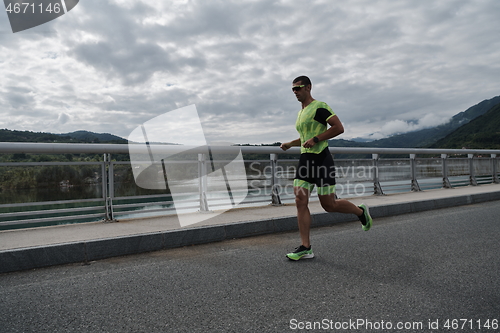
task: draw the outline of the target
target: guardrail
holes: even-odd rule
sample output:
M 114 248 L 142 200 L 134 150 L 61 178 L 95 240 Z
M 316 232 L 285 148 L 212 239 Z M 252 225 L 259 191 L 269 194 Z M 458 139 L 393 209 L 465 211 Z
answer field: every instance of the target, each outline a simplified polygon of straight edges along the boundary
M 112 161 L 112 154 L 130 154 L 143 152 L 144 145 L 138 144 L 123 145 L 115 144 L 6 143 L 5 143 L 0 143 L 0 154 L 102 154 L 102 161 L 84 162 L 0 162 L 0 177 L 11 168 L 32 168 L 49 167 L 94 168 L 91 184 L 83 184 L 82 187 L 92 187 L 95 191 L 93 197 L 64 198 L 23 202 L 9 202 L 0 204 L 0 228 L 28 227 L 64 223 L 71 223 L 103 220 L 110 221 L 123 218 L 180 212 L 205 211 L 224 206 L 217 197 L 209 197 L 207 190 L 207 161 L 211 161 L 211 156 L 207 156 L 205 147 L 193 147 L 166 145 L 151 145 L 157 153 L 174 154 L 188 150 L 195 158 L 182 160 L 177 163 L 198 168 L 198 181 L 191 184 L 193 192 L 186 191 L 184 200 L 173 203 L 172 195 L 166 191 L 140 191 L 130 178 L 131 172 L 130 161 Z M 368 154 L 372 158 L 352 159 L 336 159 L 338 196 L 349 197 L 360 195 L 382 195 L 389 193 L 408 191 L 419 191 L 431 188 L 499 183 L 500 150 L 449 149 L 357 148 L 330 147 L 331 154 Z M 293 148 L 285 152 L 275 146 L 237 146 L 243 155 L 254 154 L 270 156 L 264 159 L 245 159 L 246 180 L 248 195 L 242 205 L 279 205 L 293 198 L 292 181 L 296 159 L 278 157 L 300 154 L 300 148 Z M 210 152 L 219 156 L 234 152 L 235 147 L 211 146 Z M 60 188 L 55 190 L 75 191 L 72 184 L 61 178 Z M 407 155 L 401 158 L 381 158 L 381 155 Z M 128 192 L 124 188 L 123 175 L 128 175 Z M 218 160 L 213 162 L 225 163 L 229 161 Z M 5 196 L 10 190 L 4 189 Z

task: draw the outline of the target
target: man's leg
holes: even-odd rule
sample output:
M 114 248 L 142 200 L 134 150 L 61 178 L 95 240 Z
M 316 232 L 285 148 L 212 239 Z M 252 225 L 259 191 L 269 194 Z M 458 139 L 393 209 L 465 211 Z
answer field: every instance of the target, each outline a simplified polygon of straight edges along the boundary
M 362 230 L 366 231 L 370 230 L 373 222 L 369 212 L 368 206 L 364 204 L 357 206 L 349 201 L 345 200 L 337 200 L 334 193 L 330 193 L 332 194 L 318 195 L 321 204 L 324 210 L 328 212 L 336 212 L 349 214 L 351 213 L 356 215 L 359 219 L 362 224 Z
M 310 190 L 307 188 L 299 186 L 294 186 L 295 199 L 296 203 L 297 211 L 297 217 L 299 230 L 301 241 L 301 245 L 295 249 L 295 251 L 286 255 L 290 260 L 298 260 L 303 258 L 308 259 L 314 258 L 310 242 L 310 235 L 311 217 L 308 205 Z M 295 179 L 294 184 L 301 182 Z M 305 186 L 309 186 L 306 183 Z
M 359 217 L 363 214 L 363 210 L 349 201 L 347 200 L 339 200 L 335 198 L 335 193 L 324 195 L 318 195 L 321 204 L 324 210 L 328 212 L 336 212 L 348 214 L 354 214 Z
M 309 197 L 310 191 L 304 187 L 296 186 L 294 189 L 295 199 L 297 210 L 297 215 L 299 231 L 302 244 L 304 247 L 309 248 L 310 246 L 310 233 L 311 217 L 310 212 L 308 207 Z

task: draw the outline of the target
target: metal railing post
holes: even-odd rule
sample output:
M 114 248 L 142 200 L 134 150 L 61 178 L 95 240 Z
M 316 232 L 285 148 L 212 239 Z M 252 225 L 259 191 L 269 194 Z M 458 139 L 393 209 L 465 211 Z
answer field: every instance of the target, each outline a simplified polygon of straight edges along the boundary
M 114 181 L 113 176 L 112 168 L 110 168 L 110 154 L 104 152 L 103 156 L 102 171 L 102 186 L 103 198 L 105 202 L 105 217 L 106 221 L 111 221 L 114 219 L 113 214 L 112 199 L 109 194 L 114 188 L 110 183 Z
M 442 164 L 442 170 L 443 184 L 443 188 L 452 188 L 451 184 L 448 178 L 448 168 L 447 163 L 448 155 L 446 154 L 441 154 Z
M 500 183 L 500 181 L 498 175 L 498 169 L 497 154 L 491 154 L 492 166 L 492 171 L 493 175 L 492 179 L 493 183 L 497 183 L 496 184 Z
M 199 186 L 200 208 L 200 212 L 209 212 L 208 200 L 207 196 L 208 186 L 207 175 L 207 171 L 206 154 L 200 153 L 198 155 L 198 166 Z
M 114 198 L 114 166 L 112 162 L 108 160 L 108 180 L 109 184 L 108 197 L 112 199 Z
M 377 195 L 384 195 L 379 179 L 379 154 L 372 154 L 373 165 L 374 171 L 373 184 L 374 182 L 374 194 Z
M 114 165 L 111 160 L 111 154 L 107 154 L 108 184 L 109 184 L 108 189 L 108 200 L 109 212 L 110 212 L 109 216 L 109 220 L 114 221 L 115 219 L 114 211 L 113 206 L 113 202 L 115 195 L 114 182 L 115 184 L 114 175 Z
M 416 154 L 410 154 L 410 159 L 411 175 L 412 179 L 411 180 L 411 191 L 417 192 L 422 190 L 421 189 L 417 180 L 416 173 Z
M 475 176 L 474 159 L 474 154 L 468 154 L 469 168 L 469 184 L 473 186 L 477 186 L 478 184 Z
M 271 172 L 271 190 L 272 188 L 271 197 L 271 204 L 274 206 L 278 206 L 282 205 L 281 199 L 280 197 L 278 179 L 276 174 L 277 172 L 277 159 L 278 155 L 276 154 L 270 154 Z
M 108 179 L 107 160 L 107 154 L 104 154 L 103 157 L 103 161 L 101 165 L 102 185 L 102 193 L 103 199 L 106 199 L 108 196 Z

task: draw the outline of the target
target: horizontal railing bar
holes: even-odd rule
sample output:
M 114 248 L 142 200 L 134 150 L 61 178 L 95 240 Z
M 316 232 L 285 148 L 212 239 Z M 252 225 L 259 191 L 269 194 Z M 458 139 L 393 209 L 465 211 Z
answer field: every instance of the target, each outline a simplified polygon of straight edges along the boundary
M 403 187 L 407 187 L 411 185 L 411 183 L 401 184 L 384 184 L 381 182 L 382 187 L 385 188 L 392 188 Z
M 53 154 L 72 153 L 82 153 L 149 154 L 144 144 L 94 144 L 72 143 L 31 143 L 9 142 L 0 142 L 0 153 L 49 153 Z M 329 147 L 331 154 L 447 154 L 451 155 L 456 154 L 460 155 L 467 154 L 500 154 L 500 150 L 480 149 L 447 149 L 413 148 L 382 148 L 360 147 Z M 292 147 L 285 152 L 277 146 L 222 146 L 214 145 L 209 146 L 211 153 L 233 153 L 241 151 L 243 153 L 272 154 L 300 154 L 300 147 Z M 155 154 L 162 153 L 174 154 L 179 153 L 203 153 L 207 152 L 207 146 L 193 146 L 150 144 L 149 147 L 155 151 Z
M 197 164 L 198 162 L 199 161 L 191 160 L 167 160 L 167 163 L 170 164 Z M 138 161 L 134 160 L 133 162 L 136 164 L 143 164 L 160 165 L 164 162 L 160 161 L 149 161 L 151 160 Z M 119 164 L 130 164 L 130 162 L 122 162 Z M 117 164 L 119 163 L 113 162 L 109 162 L 113 164 Z M 219 161 L 221 160 L 217 160 L 215 161 Z M 227 161 L 230 162 L 232 161 Z
M 267 199 L 253 200 L 242 203 L 243 205 L 248 204 L 258 203 L 262 202 L 266 202 L 270 203 L 268 197 Z
M 144 203 L 124 204 L 117 204 L 119 205 L 113 204 L 113 209 L 127 208 L 140 207 L 144 207 L 162 205 L 173 204 L 173 202 L 153 202 L 149 203 Z M 199 202 L 199 200 L 192 200 L 188 201 L 182 201 L 183 203 L 186 202 Z
M 105 162 L 2 162 L 1 161 L 0 166 L 52 166 L 71 165 L 100 165 Z
M 48 210 L 31 211 L 25 212 L 20 212 L 2 213 L 2 217 L 17 216 L 38 215 L 42 215 L 53 214 L 62 213 L 75 212 L 75 211 L 79 212 L 93 210 L 98 210 L 96 209 L 102 210 L 104 207 L 104 205 L 102 206 L 87 207 L 73 208 L 62 209 Z
M 129 161 L 112 161 L 108 163 L 111 163 L 109 164 L 118 165 L 129 165 L 132 163 Z M 145 163 L 151 163 L 149 162 L 151 161 L 147 162 Z
M 173 196 L 169 194 L 161 194 L 159 195 L 151 195 L 133 196 L 117 197 L 113 197 L 113 199 L 114 201 L 119 200 L 130 200 L 141 199 L 158 198 L 162 198 L 167 197 L 165 198 L 170 198 Z M 197 194 L 197 192 L 192 192 L 195 194 Z
M 163 212 L 171 211 L 175 211 L 175 208 L 171 207 L 167 207 L 169 208 L 157 209 L 148 210 L 134 211 L 130 211 L 114 212 L 114 216 L 125 215 L 142 214 L 146 213 Z M 188 208 L 198 208 L 198 206 L 193 206 L 191 207 L 185 207 Z
M 0 204 L 0 208 L 11 208 L 22 207 L 50 205 L 54 204 L 57 205 L 62 204 L 79 203 L 105 201 L 104 199 L 100 198 L 94 198 L 96 199 L 91 199 L 71 200 L 57 201 L 35 202 L 26 203 L 6 204 Z
M 80 219 L 95 218 L 105 218 L 105 214 L 103 213 L 101 214 L 94 214 L 80 215 L 68 216 L 48 218 L 30 219 L 26 220 L 22 220 L 8 221 L 0 222 L 0 226 L 7 226 L 24 224 L 39 223 L 48 222 L 63 221 Z

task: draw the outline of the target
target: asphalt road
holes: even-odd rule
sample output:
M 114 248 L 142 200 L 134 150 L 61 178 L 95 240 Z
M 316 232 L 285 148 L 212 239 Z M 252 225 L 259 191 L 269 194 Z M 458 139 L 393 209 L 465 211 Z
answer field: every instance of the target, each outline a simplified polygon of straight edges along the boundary
M 312 230 L 312 241 L 316 258 L 295 262 L 287 260 L 284 255 L 298 245 L 298 234 L 294 232 L 262 236 L 104 260 L 85 265 L 69 265 L 0 275 L 0 332 L 313 332 L 497 332 L 500 318 L 500 290 L 498 283 L 500 268 L 500 202 L 480 204 L 379 219 L 370 232 L 363 232 L 359 223 L 349 223 Z

